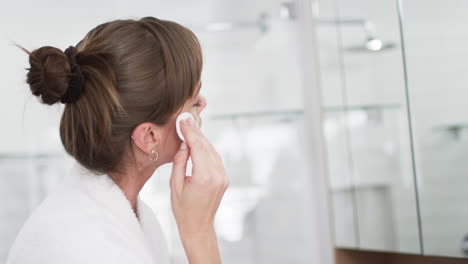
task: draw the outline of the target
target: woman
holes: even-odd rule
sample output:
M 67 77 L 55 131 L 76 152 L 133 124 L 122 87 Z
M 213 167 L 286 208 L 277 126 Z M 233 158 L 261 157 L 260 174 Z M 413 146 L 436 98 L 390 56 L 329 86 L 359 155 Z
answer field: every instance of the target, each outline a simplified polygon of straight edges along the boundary
M 201 124 L 200 114 L 206 105 L 206 101 L 199 93 L 201 86 L 202 54 L 198 40 L 191 31 L 176 23 L 148 17 L 138 20 L 118 20 L 102 24 L 93 29 L 75 47 L 71 46 L 63 52 L 57 48 L 46 46 L 28 53 L 30 65 L 27 81 L 33 94 L 46 104 L 51 105 L 59 102 L 65 104 L 60 124 L 61 140 L 65 149 L 77 162 L 74 175 L 53 192 L 34 212 L 24 225 L 10 251 L 8 263 L 168 263 L 167 248 L 159 225 L 150 208 L 140 200 L 139 193 L 145 183 L 159 166 L 173 161 L 173 168 L 170 182 L 172 209 L 189 263 L 221 263 L 214 227 L 214 217 L 224 193 L 229 183 L 220 157 L 198 128 Z M 182 112 L 191 112 L 197 122 L 182 122 L 181 129 L 187 143 L 182 142 L 176 134 L 175 117 Z M 190 154 L 193 162 L 192 177 L 185 177 L 186 165 Z

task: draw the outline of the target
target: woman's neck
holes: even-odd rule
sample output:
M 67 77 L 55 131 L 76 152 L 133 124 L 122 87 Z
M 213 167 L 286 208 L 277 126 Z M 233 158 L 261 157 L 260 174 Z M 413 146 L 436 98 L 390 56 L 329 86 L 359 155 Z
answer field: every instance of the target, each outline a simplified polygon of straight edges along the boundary
M 141 190 L 145 184 L 153 174 L 155 169 L 154 168 L 147 168 L 143 170 L 138 170 L 134 169 L 122 174 L 116 175 L 118 174 L 109 173 L 109 175 L 116 183 L 123 192 L 127 199 L 129 201 L 134 212 L 138 219 L 137 204 L 138 196 Z

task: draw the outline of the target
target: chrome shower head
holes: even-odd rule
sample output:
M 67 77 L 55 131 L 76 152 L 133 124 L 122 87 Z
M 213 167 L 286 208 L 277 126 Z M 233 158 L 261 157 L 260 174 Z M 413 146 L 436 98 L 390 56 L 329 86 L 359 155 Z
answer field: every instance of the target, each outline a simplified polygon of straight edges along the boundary
M 356 26 L 360 26 L 363 28 L 365 36 L 365 41 L 361 44 L 344 48 L 345 51 L 354 52 L 378 52 L 395 48 L 397 45 L 391 42 L 383 42 L 377 35 L 376 27 L 374 23 L 368 20 L 362 19 L 341 19 L 337 20 L 318 20 L 318 24 L 331 25 L 337 25 L 344 26 L 342 25 Z
M 361 45 L 352 46 L 345 48 L 345 51 L 352 52 L 379 52 L 387 50 L 390 50 L 396 47 L 396 44 L 391 42 L 384 42 L 380 39 L 375 37 L 368 37 L 365 42 Z

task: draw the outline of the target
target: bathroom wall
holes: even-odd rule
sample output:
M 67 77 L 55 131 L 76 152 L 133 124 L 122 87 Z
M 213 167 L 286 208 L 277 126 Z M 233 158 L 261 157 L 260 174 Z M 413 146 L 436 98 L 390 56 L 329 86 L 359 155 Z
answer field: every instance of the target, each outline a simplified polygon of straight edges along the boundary
M 122 1 L 83 1 L 77 6 L 62 1 L 50 0 L 46 4 L 42 1 L 21 1 L 0 4 L 0 49 L 3 95 L 0 99 L 0 109 L 4 129 L 0 138 L 0 199 L 12 202 L 0 205 L 0 263 L 5 259 L 7 251 L 15 235 L 28 215 L 69 168 L 71 160 L 64 155 L 59 138 L 58 127 L 62 106 L 42 106 L 29 92 L 25 80 L 27 56 L 13 45 L 13 41 L 31 50 L 44 45 L 52 45 L 63 49 L 78 42 L 93 26 L 112 19 L 141 17 L 148 15 L 175 20 L 192 28 L 199 37 L 204 50 L 203 91 L 209 105 L 205 112 L 203 129 L 222 155 L 231 181 L 231 186 L 225 195 L 216 220 L 216 227 L 224 263 L 309 263 L 313 257 L 310 248 L 317 238 L 310 235 L 311 223 L 309 176 L 304 166 L 310 157 L 304 152 L 303 86 L 299 58 L 297 21 L 279 20 L 280 1 Z M 169 244 L 173 263 L 187 263 L 170 210 L 168 183 L 171 167 L 163 165 L 145 187 L 141 195 L 153 208 L 162 225 Z M 201 29 L 210 21 L 255 21 L 263 11 L 272 17 L 269 30 L 263 33 L 254 28 L 231 32 L 208 33 Z

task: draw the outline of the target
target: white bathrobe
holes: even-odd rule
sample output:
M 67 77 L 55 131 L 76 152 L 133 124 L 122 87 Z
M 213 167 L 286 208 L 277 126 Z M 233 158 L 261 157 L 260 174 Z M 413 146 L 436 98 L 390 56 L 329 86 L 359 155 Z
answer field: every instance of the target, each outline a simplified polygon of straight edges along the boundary
M 121 189 L 106 175 L 95 176 L 75 162 L 71 175 L 60 184 L 58 188 L 47 197 L 33 213 L 24 225 L 11 248 L 7 264 L 40 264 L 44 263 L 53 264 L 86 264 L 103 264 L 107 263 L 118 264 L 169 264 L 169 257 L 166 242 L 160 226 L 151 209 L 139 198 L 137 202 L 138 219 Z

